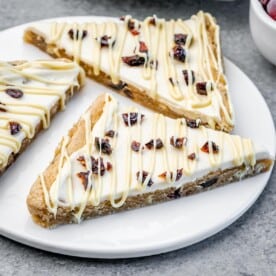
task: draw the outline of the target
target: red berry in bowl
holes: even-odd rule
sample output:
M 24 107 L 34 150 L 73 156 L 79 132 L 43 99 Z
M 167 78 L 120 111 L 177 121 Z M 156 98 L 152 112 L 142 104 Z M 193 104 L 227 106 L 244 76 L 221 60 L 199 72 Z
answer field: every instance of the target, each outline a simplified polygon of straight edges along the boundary
M 267 12 L 272 19 L 276 20 L 276 0 L 270 0 L 267 5 L 266 10 L 267 8 Z
M 270 1 L 268 0 L 259 0 L 263 6 L 268 5 L 266 4 Z

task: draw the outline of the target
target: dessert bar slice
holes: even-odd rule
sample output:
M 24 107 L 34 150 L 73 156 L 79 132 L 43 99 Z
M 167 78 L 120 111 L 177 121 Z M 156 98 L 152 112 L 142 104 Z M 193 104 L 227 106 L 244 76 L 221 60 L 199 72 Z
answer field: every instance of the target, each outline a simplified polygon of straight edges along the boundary
M 103 20 L 102 18 L 95 18 L 87 23 L 43 22 L 34 23 L 26 29 L 24 36 L 25 41 L 38 47 L 54 57 L 66 57 L 80 63 L 88 76 L 100 82 L 113 88 L 118 92 L 139 103 L 167 116 L 175 118 L 200 119 L 201 124 L 211 128 L 230 132 L 233 127 L 233 116 L 226 78 L 224 74 L 219 35 L 219 27 L 212 16 L 207 13 L 199 12 L 187 20 L 168 20 L 160 19 L 155 16 L 139 21 L 129 16 L 116 19 Z
M 61 109 L 63 109 L 66 102 L 84 83 L 84 74 L 82 69 L 74 62 L 66 60 L 37 60 L 33 61 L 21 61 L 6 63 L 8 62 L 0 62 L 0 175 L 13 163 L 18 156 L 34 138 L 41 129 L 49 127 L 51 118 Z
M 28 207 L 34 221 L 44 227 L 51 227 L 56 225 L 76 222 L 96 216 L 100 216 L 173 199 L 207 190 L 235 181 L 267 171 L 273 162 L 267 151 L 255 145 L 248 139 L 203 127 L 198 125 L 197 121 L 182 119 L 172 119 L 161 114 L 141 111 L 137 108 L 126 106 L 120 106 L 113 96 L 106 94 L 99 97 L 83 115 L 78 122 L 62 140 L 49 167 L 39 176 L 32 187 L 27 199 Z

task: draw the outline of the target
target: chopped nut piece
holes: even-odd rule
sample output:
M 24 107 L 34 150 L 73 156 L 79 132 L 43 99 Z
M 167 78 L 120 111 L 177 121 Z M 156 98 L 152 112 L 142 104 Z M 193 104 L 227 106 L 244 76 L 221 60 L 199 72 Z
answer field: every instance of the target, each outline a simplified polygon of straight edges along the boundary
M 145 58 L 141 56 L 137 55 L 132 55 L 134 56 L 128 56 L 122 57 L 123 62 L 130 66 L 139 66 L 144 64 L 145 62 Z
M 173 135 L 170 139 L 170 144 L 176 148 L 180 149 L 184 146 L 182 145 L 186 145 L 187 141 L 187 138 L 185 137 L 180 137 L 174 138 L 174 137 Z
M 10 97 L 18 99 L 19 98 L 23 97 L 23 91 L 19 89 L 13 88 L 9 88 L 5 90 L 6 94 L 8 94 Z
M 141 183 L 142 181 L 143 185 L 149 173 L 145 171 L 142 171 L 142 179 Z M 153 185 L 153 182 L 151 178 L 150 178 L 147 184 L 148 187 L 149 185 L 149 187 Z M 139 180 L 140 182 L 140 172 L 139 170 L 136 174 L 137 180 Z
M 211 148 L 213 153 L 216 154 L 219 152 L 219 147 L 215 142 L 211 141 L 207 141 L 201 148 L 201 151 L 206 153 L 210 153 L 209 148 L 209 143 L 211 143 Z
M 15 134 L 19 133 L 22 128 L 22 127 L 19 123 L 12 121 L 13 122 L 9 122 L 10 131 L 11 135 L 15 135 Z
M 106 154 L 110 155 L 112 153 L 112 149 L 110 144 L 109 143 L 109 139 L 105 138 L 107 139 L 96 137 L 95 138 L 95 144 L 97 149 L 103 153 Z
M 162 140 L 159 138 L 158 137 L 155 141 L 155 149 L 160 149 L 164 146 Z M 152 139 L 147 143 L 145 145 L 148 149 L 152 149 L 154 146 L 154 140 Z
M 123 113 L 122 116 L 124 122 L 126 126 L 131 126 L 137 123 L 138 119 L 138 113 L 136 112 L 132 112 L 128 113 Z M 144 117 L 144 114 L 141 114 L 140 118 L 140 122 L 138 123 L 141 123 Z

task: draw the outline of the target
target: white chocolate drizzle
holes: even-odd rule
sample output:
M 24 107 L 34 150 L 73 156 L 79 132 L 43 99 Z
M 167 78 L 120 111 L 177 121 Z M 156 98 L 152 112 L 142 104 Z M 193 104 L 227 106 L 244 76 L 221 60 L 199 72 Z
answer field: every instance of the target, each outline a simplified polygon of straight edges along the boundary
M 84 114 L 81 119 L 85 124 L 85 145 L 69 155 L 66 149 L 67 137 L 61 147 L 60 158 L 56 180 L 47 189 L 43 188 L 47 209 L 54 214 L 59 206 L 70 206 L 79 222 L 87 205 L 97 206 L 104 201 L 109 201 L 113 208 L 118 208 L 124 205 L 128 198 L 135 195 L 152 192 L 172 187 L 178 188 L 213 171 L 226 169 L 241 165 L 254 167 L 256 160 L 256 153 L 258 158 L 262 158 L 269 153 L 254 147 L 251 140 L 202 127 L 191 128 L 185 119 L 171 119 L 160 114 L 149 112 L 143 112 L 136 108 L 120 107 L 115 99 L 107 93 L 102 114 L 91 130 L 90 111 Z M 111 154 L 106 154 L 104 148 L 95 146 L 96 136 L 102 141 L 107 138 L 112 149 Z M 87 172 L 87 181 L 85 186 L 78 174 L 82 172 Z M 185 138 L 182 146 L 177 149 L 174 145 L 178 138 Z M 139 150 L 133 150 L 131 145 L 133 141 L 140 142 Z M 91 157 L 97 160 L 98 170 L 92 169 Z M 161 139 L 164 147 L 156 148 L 156 139 Z M 130 118 L 131 113 L 137 114 L 137 121 L 133 123 Z M 101 175 L 100 162 L 101 158 L 106 170 Z M 111 138 L 105 135 L 109 130 L 113 130 L 115 135 Z M 153 147 L 150 149 L 145 145 L 153 138 Z M 204 151 L 202 147 L 207 142 L 209 147 Z M 212 142 L 218 147 L 218 152 L 213 149 Z M 127 121 L 123 120 L 123 114 L 128 114 Z M 85 160 L 84 165 L 79 161 L 81 157 Z M 107 163 L 112 165 L 111 169 L 107 170 Z M 41 182 L 44 187 L 45 181 L 42 175 Z
M 219 27 L 212 16 L 207 13 L 199 12 L 188 20 L 172 20 L 166 21 L 155 16 L 147 18 L 143 21 L 134 20 L 130 15 L 125 16 L 124 21 L 106 21 L 79 23 L 40 23 L 28 28 L 45 38 L 46 42 L 56 45 L 57 55 L 60 55 L 57 49 L 62 49 L 77 62 L 81 61 L 91 66 L 96 76 L 103 72 L 109 75 L 114 85 L 119 84 L 120 80 L 136 87 L 142 91 L 146 91 L 149 96 L 182 113 L 189 112 L 193 118 L 199 117 L 212 126 L 219 124 L 224 120 L 229 126 L 233 126 L 232 109 L 227 90 L 228 86 L 223 72 L 219 36 Z M 122 58 L 135 55 L 144 59 L 144 64 L 132 67 L 124 63 Z M 177 45 L 185 51 L 185 60 L 182 62 L 174 58 L 173 48 Z M 206 82 L 206 95 L 198 94 L 196 87 L 196 83 Z M 185 43 L 176 43 L 174 37 L 178 34 L 186 35 Z M 105 35 L 109 45 L 101 47 L 101 40 Z M 147 51 L 140 51 L 140 42 L 146 43 Z M 184 80 L 183 69 L 188 71 L 188 83 Z M 73 37 L 68 34 L 70 31 L 74 33 Z M 211 42 L 211 36 L 215 38 Z M 192 75 L 194 71 L 194 82 Z M 86 32 L 84 37 L 82 32 Z M 221 95 L 225 94 L 226 98 Z
M 83 82 L 84 75 L 82 69 L 74 62 L 62 60 L 38 60 L 27 62 L 27 61 L 11 63 L 0 62 L 0 170 L 7 166 L 9 158 L 12 153 L 16 154 L 20 151 L 22 143 L 25 138 L 32 139 L 36 133 L 36 129 L 41 122 L 43 128 L 49 128 L 51 117 L 51 108 L 60 101 L 61 110 L 65 105 L 66 92 L 72 93 L 74 88 L 79 87 Z M 20 125 L 20 130 L 16 133 L 11 133 L 10 124 L 13 122 Z M 13 93 L 19 93 L 19 95 L 13 95 Z

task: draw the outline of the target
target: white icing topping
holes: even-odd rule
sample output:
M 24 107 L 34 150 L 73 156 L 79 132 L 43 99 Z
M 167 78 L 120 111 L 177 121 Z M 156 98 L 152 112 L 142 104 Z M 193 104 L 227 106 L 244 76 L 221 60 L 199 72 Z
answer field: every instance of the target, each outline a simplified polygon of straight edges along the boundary
M 11 153 L 15 154 L 20 150 L 22 141 L 26 138 L 32 139 L 34 135 L 37 127 L 41 121 L 44 129 L 50 125 L 50 110 L 60 99 L 62 108 L 64 108 L 65 100 L 65 92 L 71 89 L 72 93 L 74 87 L 79 87 L 83 79 L 83 74 L 81 69 L 76 63 L 62 60 L 49 61 L 43 60 L 29 62 L 22 62 L 13 64 L 1 62 L 0 65 L 0 169 L 4 168 L 8 163 L 8 159 Z M 15 132 L 12 133 L 10 123 L 19 124 Z
M 178 119 L 174 120 L 157 113 L 147 112 L 141 113 L 137 108 L 121 107 L 113 97 L 106 94 L 103 112 L 91 131 L 90 113 L 85 113 L 81 119 L 85 121 L 86 141 L 84 146 L 69 156 L 66 149 L 69 137 L 65 137 L 61 150 L 61 159 L 59 164 L 57 177 L 50 189 L 45 195 L 45 201 L 50 211 L 55 213 L 58 206 L 64 206 L 79 207 L 75 217 L 80 220 L 83 211 L 89 202 L 95 206 L 105 200 L 109 200 L 113 207 L 117 208 L 123 205 L 127 197 L 135 195 L 173 187 L 177 188 L 218 169 L 226 169 L 241 165 L 254 166 L 257 159 L 268 158 L 269 154 L 261 148 L 254 145 L 251 140 L 202 127 L 196 128 L 187 127 L 185 119 Z M 98 147 L 95 142 L 95 137 L 102 141 L 107 138 L 112 149 L 112 154 L 107 154 L 105 145 Z M 138 151 L 132 150 L 131 145 L 134 140 L 141 144 Z M 183 147 L 177 148 L 172 145 L 177 143 L 183 137 Z M 131 120 L 130 116 L 131 112 L 137 113 L 136 123 Z M 105 171 L 101 176 L 100 158 L 102 158 Z M 161 139 L 164 146 L 158 149 L 156 139 Z M 114 130 L 114 137 L 107 137 L 105 133 Z M 145 145 L 153 139 L 153 144 L 151 150 Z M 87 173 L 83 183 L 79 173 Z M 107 171 L 108 163 L 112 165 L 111 169 Z M 201 148 L 208 142 L 205 151 Z M 128 114 L 124 121 L 122 114 Z M 219 148 L 213 147 L 212 142 Z M 193 153 L 195 158 L 190 157 Z M 45 181 L 42 176 L 41 182 Z
M 40 22 L 27 29 L 45 38 L 46 42 L 54 44 L 60 49 L 64 49 L 68 56 L 73 56 L 75 61 L 82 61 L 92 66 L 96 76 L 102 71 L 111 76 L 112 83 L 116 84 L 121 80 L 138 88 L 166 105 L 182 114 L 186 111 L 193 112 L 194 118 L 199 117 L 212 126 L 222 121 L 221 113 L 229 126 L 233 125 L 231 103 L 226 104 L 221 95 L 221 90 L 225 90 L 227 96 L 227 85 L 223 71 L 220 54 L 219 29 L 214 20 L 209 14 L 201 12 L 187 20 L 173 20 L 167 21 L 153 17 L 149 17 L 140 22 L 127 15 L 123 21 L 110 21 L 106 22 L 98 21 L 79 24 L 60 23 L 54 22 L 50 23 Z M 186 52 L 185 62 L 180 62 L 174 58 L 173 48 L 177 45 L 173 36 L 178 34 L 186 35 L 186 41 L 178 46 Z M 122 57 L 127 57 L 137 55 L 145 60 L 144 65 L 136 66 L 130 66 L 122 61 Z M 215 54 L 208 34 L 205 17 L 208 17 L 210 32 L 214 32 L 216 48 Z M 206 82 L 206 95 L 197 94 L 196 82 Z M 189 81 L 187 86 L 182 70 L 194 71 L 195 83 L 192 82 L 191 73 L 187 73 Z M 101 40 L 102 36 L 107 36 L 109 47 L 101 47 Z M 148 52 L 140 52 L 140 42 L 145 42 Z M 73 39 L 69 34 L 70 30 L 74 33 Z M 134 28 L 129 27 L 133 23 Z M 151 23 L 154 18 L 154 24 Z

